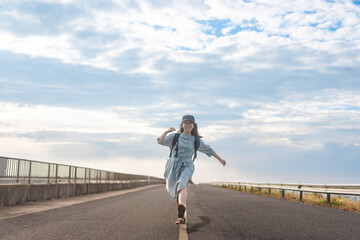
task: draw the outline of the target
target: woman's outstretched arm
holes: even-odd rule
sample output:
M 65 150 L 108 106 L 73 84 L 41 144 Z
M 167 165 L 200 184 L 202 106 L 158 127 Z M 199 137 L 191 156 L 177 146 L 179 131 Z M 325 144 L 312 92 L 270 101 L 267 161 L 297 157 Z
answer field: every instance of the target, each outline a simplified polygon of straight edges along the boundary
M 218 154 L 214 153 L 213 156 L 218 159 L 220 163 L 224 166 L 226 165 L 226 161 L 221 158 Z
M 210 157 L 213 156 L 218 159 L 220 163 L 224 166 L 226 165 L 226 161 L 224 160 L 217 154 L 215 152 L 210 146 L 206 144 L 200 139 L 200 145 L 198 149 L 199 151 L 204 153 Z

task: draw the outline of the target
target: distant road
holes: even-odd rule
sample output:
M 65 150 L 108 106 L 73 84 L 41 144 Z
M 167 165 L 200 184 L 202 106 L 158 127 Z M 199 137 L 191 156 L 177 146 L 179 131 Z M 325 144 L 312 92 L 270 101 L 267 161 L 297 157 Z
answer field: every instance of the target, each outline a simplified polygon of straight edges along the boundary
M 187 231 L 189 239 L 203 240 L 222 239 L 335 239 L 359 239 L 360 233 L 360 214 L 334 209 L 277 199 L 224 189 L 199 185 L 190 185 L 189 190 L 188 215 Z M 151 188 L 112 197 L 80 203 L 73 205 L 11 218 L 0 220 L 0 235 L 2 240 L 15 240 L 88 239 L 139 239 L 143 240 L 150 239 L 168 240 L 178 239 L 179 227 L 174 224 L 176 217 L 176 209 L 175 205 L 162 185 Z

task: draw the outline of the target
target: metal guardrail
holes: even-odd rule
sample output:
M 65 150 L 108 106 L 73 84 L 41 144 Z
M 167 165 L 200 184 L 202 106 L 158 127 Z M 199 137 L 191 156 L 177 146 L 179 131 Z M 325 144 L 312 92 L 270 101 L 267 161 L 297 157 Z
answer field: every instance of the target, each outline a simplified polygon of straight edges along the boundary
M 148 181 L 146 182 L 155 181 L 166 181 L 163 179 L 149 176 L 128 174 L 113 172 L 102 170 L 80 167 L 60 164 L 36 161 L 32 160 L 3 157 L 0 156 L 0 184 L 15 183 L 90 183 L 116 183 L 131 182 Z
M 285 198 L 285 191 L 296 191 L 300 193 L 300 201 L 303 197 L 303 192 L 310 192 L 323 194 L 327 194 L 327 202 L 330 203 L 331 199 L 330 200 L 331 194 L 339 195 L 343 195 L 360 196 L 360 185 L 341 185 L 323 184 L 325 185 L 317 184 L 292 184 L 270 183 L 259 183 L 237 182 L 218 182 L 214 183 L 209 183 L 209 185 L 219 186 L 223 186 L 230 187 L 228 186 L 238 187 L 240 191 L 244 187 L 245 191 L 247 187 L 250 187 L 252 192 L 254 188 L 258 188 L 260 192 L 262 188 L 268 189 L 270 195 L 272 189 L 278 189 L 282 191 L 282 197 Z

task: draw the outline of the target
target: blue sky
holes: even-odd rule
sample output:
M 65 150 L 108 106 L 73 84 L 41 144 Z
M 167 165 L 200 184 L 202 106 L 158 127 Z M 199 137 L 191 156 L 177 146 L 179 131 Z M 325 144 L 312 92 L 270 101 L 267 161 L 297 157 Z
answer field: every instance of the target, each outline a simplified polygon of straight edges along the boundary
M 199 154 L 195 164 L 194 182 L 219 181 L 283 182 L 292 183 L 360 183 L 360 1 L 237 1 L 204 0 L 188 1 L 126 1 L 36 0 L 0 0 L 0 155 L 98 168 L 112 171 L 162 176 L 169 149 L 157 144 L 155 139 L 171 126 L 178 129 L 182 115 L 191 113 L 196 117 L 203 140 L 229 163 L 224 169 L 216 159 Z

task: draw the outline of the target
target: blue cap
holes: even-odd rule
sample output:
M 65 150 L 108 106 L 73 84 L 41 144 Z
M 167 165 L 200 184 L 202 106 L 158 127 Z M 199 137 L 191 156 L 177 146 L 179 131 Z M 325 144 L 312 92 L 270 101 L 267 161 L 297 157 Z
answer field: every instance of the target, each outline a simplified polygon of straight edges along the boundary
M 194 116 L 190 115 L 184 115 L 182 119 L 182 122 L 189 120 L 190 121 L 195 122 L 195 120 Z

